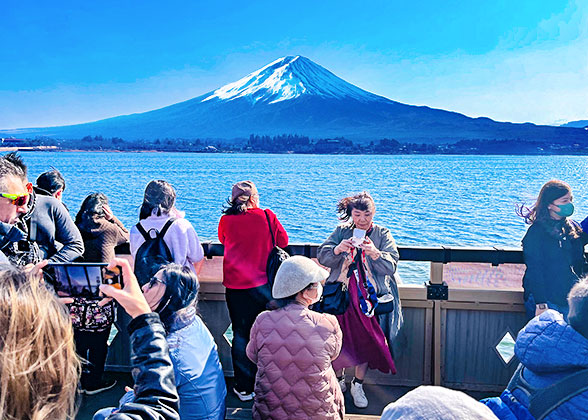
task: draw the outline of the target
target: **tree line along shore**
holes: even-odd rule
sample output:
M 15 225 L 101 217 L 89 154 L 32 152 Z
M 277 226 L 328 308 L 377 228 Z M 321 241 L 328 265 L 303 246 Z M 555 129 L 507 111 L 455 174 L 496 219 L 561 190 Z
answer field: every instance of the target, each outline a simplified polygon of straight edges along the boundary
M 58 139 L 43 137 L 28 139 L 4 138 L 0 145 L 0 149 L 9 150 L 31 150 L 44 151 L 68 150 L 91 151 L 143 151 L 217 153 L 286 153 L 309 154 L 387 154 L 391 155 L 414 154 L 468 154 L 493 155 L 588 155 L 588 142 L 568 144 L 560 142 L 551 143 L 539 141 L 471 139 L 437 144 L 422 142 L 403 142 L 393 139 L 381 139 L 358 142 L 342 137 L 314 139 L 304 136 L 289 134 L 274 136 L 261 136 L 252 134 L 249 138 L 228 140 L 216 139 L 195 139 L 169 138 L 150 140 L 128 140 L 118 137 L 86 136 L 80 139 Z

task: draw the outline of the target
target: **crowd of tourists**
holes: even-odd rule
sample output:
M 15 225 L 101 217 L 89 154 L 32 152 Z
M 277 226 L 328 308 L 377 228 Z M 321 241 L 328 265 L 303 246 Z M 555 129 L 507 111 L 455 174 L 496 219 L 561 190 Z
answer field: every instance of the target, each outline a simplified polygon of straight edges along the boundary
M 93 419 L 225 419 L 227 388 L 215 340 L 198 313 L 199 274 L 205 253 L 194 227 L 177 207 L 174 186 L 160 179 L 147 183 L 137 223 L 128 230 L 113 213 L 106 196 L 98 192 L 86 196 L 74 220 L 63 202 L 66 181 L 54 167 L 37 178 L 35 187 L 28 180 L 27 167 L 20 156 L 11 152 L 0 158 L 0 418 L 12 419 L 66 419 L 75 416 L 77 394 L 94 395 L 114 387 L 116 382 L 104 376 L 110 333 L 115 318 L 129 330 L 134 386 L 121 396 L 120 405 L 99 410 Z M 287 256 L 283 251 L 290 239 L 275 213 L 260 206 L 259 191 L 251 180 L 234 184 L 218 224 L 218 239 L 224 245 L 223 282 L 233 333 L 231 352 L 234 378 L 230 391 L 243 401 L 253 401 L 252 414 L 254 419 L 344 419 L 345 412 L 344 393 L 348 392 L 356 408 L 370 405 L 363 386 L 368 369 L 395 374 L 395 344 L 404 324 L 398 288 L 398 250 L 390 230 L 373 222 L 377 206 L 367 191 L 340 200 L 336 206 L 339 225 L 317 249 L 317 262 L 302 256 Z M 572 419 L 588 417 L 588 284 L 584 246 L 588 241 L 588 221 L 578 223 L 572 219 L 573 198 L 568 184 L 552 180 L 543 187 L 534 206 L 518 210 L 530 225 L 523 241 L 525 263 L 524 298 L 530 321 L 517 336 L 515 351 L 521 363 L 502 396 L 478 401 L 461 392 L 440 387 L 422 386 L 386 406 L 381 419 Z M 57 271 L 62 264 L 106 264 L 108 272 L 121 274 L 122 282 L 99 285 L 100 295 L 64 293 Z M 129 242 L 131 258 L 116 258 L 115 247 Z

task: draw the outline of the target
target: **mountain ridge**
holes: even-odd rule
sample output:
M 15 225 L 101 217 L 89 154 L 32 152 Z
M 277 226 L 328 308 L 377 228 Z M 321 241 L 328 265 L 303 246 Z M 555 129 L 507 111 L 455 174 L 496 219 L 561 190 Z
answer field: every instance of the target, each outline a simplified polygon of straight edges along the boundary
M 407 105 L 369 92 L 347 82 L 308 58 L 299 55 L 282 57 L 236 81 L 191 99 L 147 112 L 124 115 L 87 123 L 67 126 L 0 130 L 0 135 L 43 136 L 68 139 L 88 136 L 120 137 L 130 140 L 164 138 L 199 138 L 224 139 L 247 138 L 250 134 L 275 136 L 287 133 L 309 136 L 315 138 L 345 137 L 355 141 L 364 141 L 391 138 L 404 142 L 439 143 L 467 140 L 510 140 L 517 141 L 588 142 L 588 134 L 583 129 L 498 122 L 485 117 L 471 118 L 459 113 L 422 106 Z

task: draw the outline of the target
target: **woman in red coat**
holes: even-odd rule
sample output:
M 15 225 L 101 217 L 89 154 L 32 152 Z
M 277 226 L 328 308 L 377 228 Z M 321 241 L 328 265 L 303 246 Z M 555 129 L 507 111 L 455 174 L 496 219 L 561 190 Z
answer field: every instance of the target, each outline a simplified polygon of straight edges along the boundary
M 250 330 L 256 318 L 266 307 L 271 298 L 266 272 L 266 266 L 269 255 L 273 247 L 272 233 L 277 247 L 286 247 L 288 243 L 287 233 L 272 211 L 259 208 L 259 196 L 255 184 L 250 181 L 240 181 L 233 186 L 231 198 L 228 202 L 229 206 L 223 210 L 218 229 L 219 240 L 224 245 L 223 284 L 226 289 L 226 300 L 233 330 L 232 357 L 235 381 L 233 390 L 242 401 L 252 400 L 256 371 L 256 367 L 247 357 L 245 350 L 250 337 Z

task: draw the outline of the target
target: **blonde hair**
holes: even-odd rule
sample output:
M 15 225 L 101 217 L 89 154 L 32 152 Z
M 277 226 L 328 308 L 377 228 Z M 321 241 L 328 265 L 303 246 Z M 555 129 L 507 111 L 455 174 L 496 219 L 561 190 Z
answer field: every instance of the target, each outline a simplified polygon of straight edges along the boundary
M 37 276 L 27 275 L 21 269 L 5 264 L 0 264 L 0 419 L 58 420 L 74 418 L 76 410 L 76 393 L 80 372 L 80 361 L 75 352 L 72 325 L 66 309 L 44 285 Z

